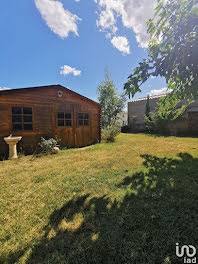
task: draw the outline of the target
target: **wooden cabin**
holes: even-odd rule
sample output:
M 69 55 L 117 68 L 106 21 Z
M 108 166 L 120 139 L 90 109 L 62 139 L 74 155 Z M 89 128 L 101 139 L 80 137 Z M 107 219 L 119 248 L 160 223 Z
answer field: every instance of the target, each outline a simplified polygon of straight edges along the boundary
M 18 149 L 28 153 L 33 152 L 38 145 L 41 137 L 48 138 L 56 138 L 60 140 L 62 145 L 70 147 L 80 147 L 89 145 L 100 141 L 100 120 L 101 108 L 100 104 L 64 87 L 60 85 L 52 85 L 48 86 L 25 88 L 0 91 L 0 155 L 3 156 L 8 153 L 8 147 L 3 138 L 11 134 L 14 136 L 22 136 L 22 140 L 18 144 Z

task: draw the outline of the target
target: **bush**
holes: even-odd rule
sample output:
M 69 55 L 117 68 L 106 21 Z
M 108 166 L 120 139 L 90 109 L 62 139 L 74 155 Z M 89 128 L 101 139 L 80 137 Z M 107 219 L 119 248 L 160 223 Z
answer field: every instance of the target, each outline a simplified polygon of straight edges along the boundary
M 115 142 L 115 140 L 116 136 L 120 134 L 120 127 L 116 125 L 112 125 L 114 126 L 111 126 L 107 128 L 102 130 L 102 140 L 106 142 L 107 143 L 111 142 Z
M 161 118 L 157 112 L 152 112 L 149 117 L 145 116 L 145 124 L 147 132 L 151 133 L 168 134 L 168 125 L 171 121 Z
M 154 111 L 149 113 L 149 116 L 145 116 L 145 123 L 147 131 L 151 133 L 170 134 L 170 130 L 169 129 L 170 125 L 174 125 L 174 124 L 178 119 L 182 117 L 187 108 L 187 106 L 192 102 L 190 101 L 185 102 L 185 104 L 181 103 L 181 100 L 175 95 L 173 95 L 169 94 L 164 97 L 160 98 L 159 103 L 158 101 L 157 107 Z
M 56 147 L 57 143 L 57 141 L 55 139 L 51 138 L 47 140 L 45 138 L 41 137 L 41 140 L 39 144 L 41 154 L 42 153 L 47 155 L 52 154 L 53 154 L 53 148 Z
M 121 127 L 121 131 L 122 133 L 126 133 L 130 132 L 131 128 L 129 125 L 126 125 Z

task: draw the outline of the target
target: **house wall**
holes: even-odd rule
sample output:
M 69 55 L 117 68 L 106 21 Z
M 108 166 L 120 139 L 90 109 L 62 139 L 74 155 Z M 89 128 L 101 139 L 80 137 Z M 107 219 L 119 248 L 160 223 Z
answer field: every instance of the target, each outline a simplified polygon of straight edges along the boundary
M 129 102 L 128 105 L 128 119 L 129 125 L 134 126 L 134 128 L 140 131 L 144 131 L 145 130 L 145 126 L 144 119 L 146 107 L 146 101 L 148 100 L 138 100 L 140 101 Z M 157 107 L 157 103 L 159 99 L 160 98 L 152 98 L 154 99 L 150 99 L 150 110 L 152 111 Z M 134 125 L 134 121 L 135 119 L 135 123 Z
M 197 101 L 188 106 L 188 107 L 186 111 L 182 117 L 172 124 L 168 126 L 171 135 L 187 134 L 191 134 L 198 135 L 198 103 Z M 131 102 L 128 103 L 128 115 L 129 124 L 136 130 L 142 132 L 140 131 L 145 131 L 145 126 L 144 119 L 146 107 L 146 104 L 147 100 L 145 99 L 139 100 Z M 153 111 L 157 106 L 158 100 L 159 102 L 160 97 L 156 97 L 158 98 L 150 98 L 149 102 L 150 104 L 150 110 Z M 133 122 L 135 116 L 135 124 L 134 121 Z
M 20 89 L 0 92 L 0 155 L 8 153 L 8 147 L 3 138 L 11 134 L 14 136 L 22 136 L 22 140 L 18 143 L 18 148 L 26 151 L 27 152 L 32 152 L 38 144 L 42 136 L 47 137 L 45 136 L 61 139 L 61 143 L 66 146 L 75 146 L 79 147 L 91 144 L 100 140 L 100 105 L 73 92 L 61 86 L 59 87 L 55 86 L 53 87 Z M 12 132 L 12 106 L 27 107 L 32 107 L 33 111 L 33 131 L 26 131 Z M 57 127 L 57 112 L 72 112 L 72 127 Z M 89 114 L 89 126 L 79 126 L 77 120 L 77 116 L 79 112 L 85 112 Z M 58 97 L 58 92 L 62 91 L 62 97 Z
M 118 118 L 118 122 L 120 125 L 121 126 L 129 125 L 128 124 L 128 113 L 126 112 L 122 112 L 118 114 L 117 117 Z

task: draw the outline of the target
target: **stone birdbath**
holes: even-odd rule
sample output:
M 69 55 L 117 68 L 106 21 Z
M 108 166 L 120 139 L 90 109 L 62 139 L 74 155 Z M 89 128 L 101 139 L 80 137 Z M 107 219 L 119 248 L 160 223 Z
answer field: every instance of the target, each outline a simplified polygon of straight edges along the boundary
M 17 147 L 16 147 L 18 142 L 22 139 L 22 137 L 18 137 L 8 136 L 10 137 L 5 137 L 4 139 L 9 146 L 9 159 L 14 159 L 18 158 L 17 153 Z

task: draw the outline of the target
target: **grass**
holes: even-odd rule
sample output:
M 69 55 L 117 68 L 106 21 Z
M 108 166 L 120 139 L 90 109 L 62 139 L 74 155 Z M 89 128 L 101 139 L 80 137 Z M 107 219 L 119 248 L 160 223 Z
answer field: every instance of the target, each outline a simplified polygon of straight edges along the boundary
M 175 243 L 198 246 L 198 138 L 155 137 L 142 134 L 121 134 L 115 143 L 100 144 L 80 149 L 73 149 L 62 151 L 58 155 L 40 157 L 35 159 L 30 156 L 22 157 L 17 161 L 0 161 L 0 263 L 23 263 L 78 264 L 124 263 L 145 264 L 162 263 L 171 264 L 183 262 L 175 256 Z

